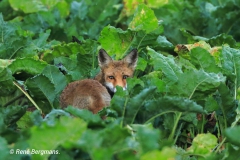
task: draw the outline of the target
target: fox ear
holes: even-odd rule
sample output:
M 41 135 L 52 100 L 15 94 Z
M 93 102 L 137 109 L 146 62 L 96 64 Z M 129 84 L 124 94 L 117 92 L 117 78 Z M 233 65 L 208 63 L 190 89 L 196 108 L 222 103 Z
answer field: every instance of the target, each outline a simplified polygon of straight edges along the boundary
M 104 49 L 100 49 L 99 51 L 98 58 L 99 66 L 101 67 L 106 64 L 108 64 L 111 60 L 112 62 L 112 59 L 107 53 Z
M 138 56 L 137 49 L 133 49 L 123 60 L 129 64 L 129 67 L 131 67 L 135 68 L 137 64 Z

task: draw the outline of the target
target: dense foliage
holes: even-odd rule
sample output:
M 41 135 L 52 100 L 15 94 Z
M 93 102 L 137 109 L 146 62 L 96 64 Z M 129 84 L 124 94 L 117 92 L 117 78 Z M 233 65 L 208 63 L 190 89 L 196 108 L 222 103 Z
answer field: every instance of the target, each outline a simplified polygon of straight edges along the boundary
M 240 97 L 240 51 L 239 46 L 240 34 L 239 29 L 240 1 L 230 1 L 210 0 L 204 1 L 196 0 L 192 1 L 162 0 L 93 0 L 1 0 L 0 5 L 0 150 L 0 159 L 59 159 L 128 160 L 147 159 L 156 160 L 161 159 L 194 160 L 198 159 L 217 160 L 237 159 L 240 155 L 239 123 L 240 115 L 239 101 Z M 119 88 L 111 101 L 111 105 L 94 115 L 87 110 L 81 110 L 70 106 L 62 110 L 59 105 L 59 96 L 66 85 L 70 82 L 81 79 L 92 78 L 98 73 L 97 52 L 102 47 L 116 59 L 122 59 L 132 48 L 138 48 L 139 58 L 134 78 L 128 79 L 128 88 L 126 92 Z M 19 154 L 16 150 L 27 151 L 36 151 L 31 154 Z M 45 154 L 44 150 L 52 151 L 52 154 Z

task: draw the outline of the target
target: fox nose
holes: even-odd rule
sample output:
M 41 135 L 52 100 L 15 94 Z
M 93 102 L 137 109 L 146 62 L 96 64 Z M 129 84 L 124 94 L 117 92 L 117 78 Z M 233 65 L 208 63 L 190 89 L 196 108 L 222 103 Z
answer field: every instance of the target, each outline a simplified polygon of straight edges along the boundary
M 127 83 L 124 87 L 124 85 L 116 85 L 114 89 L 114 92 L 118 91 L 117 90 L 116 86 L 118 86 L 122 87 L 124 91 L 127 89 Z

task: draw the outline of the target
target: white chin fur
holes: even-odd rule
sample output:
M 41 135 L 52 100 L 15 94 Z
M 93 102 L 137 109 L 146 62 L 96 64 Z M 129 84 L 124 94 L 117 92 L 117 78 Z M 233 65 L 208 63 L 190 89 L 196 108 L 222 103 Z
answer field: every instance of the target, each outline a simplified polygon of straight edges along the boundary
M 112 83 L 108 83 L 106 82 L 105 84 L 107 88 L 108 88 L 113 92 L 115 93 L 117 90 L 116 86 L 115 88 Z M 126 90 L 127 88 L 127 84 L 126 87 L 123 87 L 123 90 Z

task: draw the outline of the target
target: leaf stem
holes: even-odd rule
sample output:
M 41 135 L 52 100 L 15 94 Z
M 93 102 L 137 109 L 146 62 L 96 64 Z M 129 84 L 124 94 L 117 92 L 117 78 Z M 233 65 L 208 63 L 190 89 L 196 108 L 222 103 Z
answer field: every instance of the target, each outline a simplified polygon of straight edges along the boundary
M 145 124 L 149 123 L 155 119 L 156 118 L 164 114 L 170 113 L 174 113 L 176 111 L 167 111 L 163 112 L 152 117 L 143 124 Z
M 182 114 L 182 112 L 175 112 L 176 116 L 176 119 L 171 133 L 168 139 L 171 140 L 173 140 L 174 136 L 177 126 Z
M 140 41 L 137 47 L 137 49 L 139 49 L 140 45 L 146 36 L 148 34 L 146 33 Z
M 22 90 L 22 92 L 32 103 L 40 112 L 42 115 L 42 111 L 35 102 L 25 90 L 21 88 L 21 87 L 17 82 L 13 81 L 13 83 L 21 92 Z
M 126 97 L 124 104 L 122 115 L 123 118 L 121 122 L 120 126 L 123 127 L 123 123 L 125 114 L 126 108 L 129 98 L 130 97 Z
M 10 59 L 21 49 L 24 47 L 22 46 L 17 49 L 16 48 L 16 52 L 15 50 L 14 53 L 8 58 Z
M 232 123 L 231 128 L 235 127 L 240 120 L 240 115 L 238 114 L 237 115 L 235 121 Z M 224 138 L 218 146 L 216 150 L 216 152 L 220 152 L 219 151 L 221 147 L 225 142 L 226 141 L 226 137 L 224 137 Z M 238 110 L 237 112 L 238 113 Z
M 134 34 L 131 42 L 128 46 L 123 55 L 125 55 L 131 46 L 137 33 L 136 31 Z

